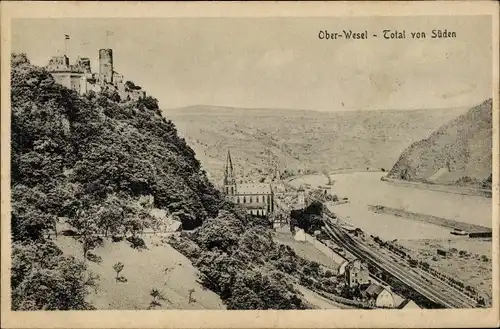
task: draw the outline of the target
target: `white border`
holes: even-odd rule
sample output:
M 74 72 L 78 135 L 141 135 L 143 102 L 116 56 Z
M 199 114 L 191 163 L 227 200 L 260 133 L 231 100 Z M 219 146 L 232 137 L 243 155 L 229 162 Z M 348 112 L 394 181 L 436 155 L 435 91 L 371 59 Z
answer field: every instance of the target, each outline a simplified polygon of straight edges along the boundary
M 448 2 L 241 2 L 237 3 L 161 2 L 1 2 L 1 69 L 2 74 L 1 105 L 1 144 L 2 148 L 1 177 L 2 194 L 1 203 L 1 242 L 2 248 L 1 277 L 2 327 L 43 328 L 87 328 L 91 327 L 124 328 L 140 327 L 185 328 L 201 327 L 220 328 L 310 328 L 369 327 L 373 328 L 392 327 L 424 328 L 433 327 L 478 327 L 499 325 L 499 231 L 499 122 L 498 92 L 493 92 L 493 160 L 494 164 L 493 177 L 493 288 L 494 294 L 493 307 L 489 309 L 455 310 L 379 310 L 255 311 L 136 311 L 52 312 L 10 312 L 10 227 L 9 222 L 10 202 L 9 198 L 10 148 L 10 41 L 10 18 L 53 18 L 146 17 L 278 17 L 391 16 L 446 15 L 491 15 L 493 22 L 493 91 L 499 91 L 498 3 L 492 1 Z

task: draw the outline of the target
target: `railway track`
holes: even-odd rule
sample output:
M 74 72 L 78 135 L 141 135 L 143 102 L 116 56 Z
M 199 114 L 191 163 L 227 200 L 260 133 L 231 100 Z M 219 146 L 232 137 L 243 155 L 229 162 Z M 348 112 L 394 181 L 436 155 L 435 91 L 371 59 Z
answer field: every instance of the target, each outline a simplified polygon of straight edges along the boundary
M 328 234 L 333 241 L 358 258 L 367 261 L 376 267 L 380 268 L 388 272 L 402 282 L 430 300 L 447 308 L 472 308 L 476 307 L 476 302 L 448 285 L 422 270 L 413 268 L 397 263 L 388 256 L 360 242 L 356 241 L 350 236 L 331 222 L 329 218 L 324 218 Z

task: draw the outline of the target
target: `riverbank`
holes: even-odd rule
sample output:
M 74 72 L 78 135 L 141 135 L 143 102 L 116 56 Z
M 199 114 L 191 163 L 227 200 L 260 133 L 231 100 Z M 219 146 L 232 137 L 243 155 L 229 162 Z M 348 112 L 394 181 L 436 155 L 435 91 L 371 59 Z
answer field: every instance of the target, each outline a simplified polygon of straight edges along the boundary
M 477 196 L 481 196 L 491 198 L 492 196 L 492 190 L 482 189 L 476 189 L 472 188 L 462 187 L 447 185 L 440 185 L 428 183 L 417 182 L 400 180 L 391 178 L 385 176 L 380 179 L 385 182 L 399 186 L 403 186 L 441 192 L 459 194 L 464 195 Z

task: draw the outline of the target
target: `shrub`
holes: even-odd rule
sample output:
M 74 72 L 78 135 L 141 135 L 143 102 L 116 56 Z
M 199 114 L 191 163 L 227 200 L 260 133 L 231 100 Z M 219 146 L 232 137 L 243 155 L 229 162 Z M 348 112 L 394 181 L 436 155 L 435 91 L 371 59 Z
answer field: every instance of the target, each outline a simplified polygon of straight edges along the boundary
M 66 236 L 77 236 L 78 234 L 75 230 L 67 229 L 68 230 L 63 230 L 61 233 L 61 235 Z
M 132 248 L 137 249 L 147 249 L 146 245 L 143 239 L 137 236 L 131 236 L 126 238 L 127 241 L 130 242 Z
M 186 237 L 180 236 L 181 237 L 176 236 L 172 236 L 167 240 L 167 244 L 168 243 L 182 254 L 190 259 L 196 259 L 199 255 L 200 257 L 200 247 L 194 242 Z
M 122 283 L 126 283 L 128 281 L 124 276 L 120 276 L 116 278 L 116 281 Z
M 97 263 L 101 263 L 102 261 L 102 257 L 101 257 L 90 252 L 88 252 L 87 255 L 87 259 L 90 261 Z
M 112 236 L 111 239 L 112 237 L 112 242 L 119 242 L 123 241 L 123 237 L 121 236 Z

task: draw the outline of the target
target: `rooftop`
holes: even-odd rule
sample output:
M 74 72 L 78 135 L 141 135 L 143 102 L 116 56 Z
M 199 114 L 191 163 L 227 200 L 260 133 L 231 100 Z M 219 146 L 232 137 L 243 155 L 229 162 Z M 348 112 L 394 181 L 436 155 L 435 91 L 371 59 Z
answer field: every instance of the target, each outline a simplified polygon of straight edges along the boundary
M 269 184 L 261 183 L 250 183 L 248 184 L 240 184 L 237 186 L 237 190 L 238 194 L 243 195 L 248 194 L 246 195 L 257 194 L 271 194 L 271 187 Z
M 248 203 L 246 204 L 239 204 L 242 205 L 244 208 L 249 209 L 265 209 L 267 208 L 267 204 L 265 203 Z
M 369 296 L 373 297 L 377 297 L 384 289 L 384 288 L 374 283 L 372 283 L 365 291 L 365 293 Z

